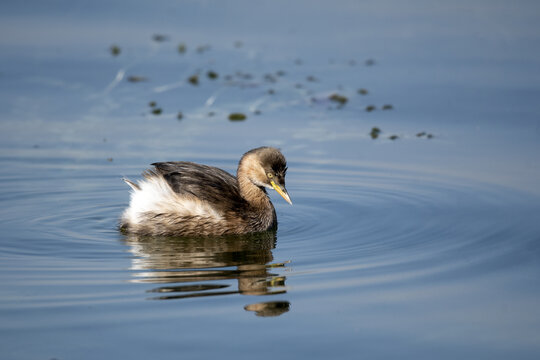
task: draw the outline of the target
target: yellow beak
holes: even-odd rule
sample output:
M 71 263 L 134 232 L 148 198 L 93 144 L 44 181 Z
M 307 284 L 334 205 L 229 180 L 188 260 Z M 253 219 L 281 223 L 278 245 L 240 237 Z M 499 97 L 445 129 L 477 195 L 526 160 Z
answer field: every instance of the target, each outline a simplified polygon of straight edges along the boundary
M 272 180 L 271 183 L 272 187 L 290 204 L 292 205 L 292 201 L 291 201 L 289 196 L 285 188 L 278 185 Z

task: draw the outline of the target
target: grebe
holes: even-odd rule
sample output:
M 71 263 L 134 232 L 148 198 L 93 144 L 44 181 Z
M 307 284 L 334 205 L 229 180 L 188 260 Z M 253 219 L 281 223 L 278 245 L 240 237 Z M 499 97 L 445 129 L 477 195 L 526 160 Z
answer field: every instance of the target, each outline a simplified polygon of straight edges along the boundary
M 278 149 L 270 147 L 260 147 L 246 152 L 239 161 L 236 177 L 218 168 L 189 162 L 163 162 L 151 164 L 155 167 L 143 173 L 144 180 L 134 183 L 127 179 L 123 179 L 132 189 L 130 205 L 123 213 L 120 226 L 123 232 L 144 235 L 197 236 L 253 233 L 277 228 L 277 219 L 274 207 L 265 190 L 274 188 L 290 205 L 292 203 L 285 187 L 286 159 Z

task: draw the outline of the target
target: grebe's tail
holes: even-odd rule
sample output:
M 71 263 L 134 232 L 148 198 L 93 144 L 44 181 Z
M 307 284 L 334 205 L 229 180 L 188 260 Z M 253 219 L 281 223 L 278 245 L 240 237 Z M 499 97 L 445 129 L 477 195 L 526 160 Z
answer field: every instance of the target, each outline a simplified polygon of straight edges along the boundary
M 134 191 L 140 191 L 141 189 L 139 185 L 133 182 L 126 178 L 122 178 L 122 180 L 128 184 Z

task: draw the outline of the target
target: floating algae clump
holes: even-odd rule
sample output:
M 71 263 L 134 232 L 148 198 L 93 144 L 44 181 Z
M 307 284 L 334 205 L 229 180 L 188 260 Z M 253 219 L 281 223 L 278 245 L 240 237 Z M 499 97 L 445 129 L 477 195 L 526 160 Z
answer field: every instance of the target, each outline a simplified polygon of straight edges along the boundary
M 343 106 L 347 103 L 348 99 L 346 96 L 340 95 L 336 93 L 333 94 L 329 96 L 329 100 L 330 100 L 337 103 L 341 106 Z
M 186 53 L 187 49 L 187 47 L 184 43 L 180 43 L 177 48 L 177 49 L 180 54 L 182 54 Z
M 152 37 L 152 39 L 156 42 L 163 42 L 168 40 L 170 38 L 166 35 L 162 34 L 154 34 Z
M 162 113 L 162 109 L 160 108 L 155 108 L 152 110 L 152 114 L 156 115 L 160 115 Z
M 117 56 L 121 53 L 121 49 L 120 47 L 116 45 L 113 45 L 110 47 L 110 51 L 113 56 Z
M 373 105 L 369 105 L 364 109 L 368 112 L 371 112 L 375 110 L 377 108 Z
M 393 106 L 390 104 L 386 104 L 382 106 L 382 110 L 393 110 Z
M 207 72 L 207 77 L 212 80 L 214 80 L 218 78 L 219 77 L 218 73 L 217 73 L 214 71 L 211 70 Z
M 379 135 L 382 131 L 377 127 L 373 127 L 370 133 L 371 138 L 373 139 L 377 139 L 379 136 Z
M 246 119 L 247 118 L 245 114 L 241 113 L 231 113 L 228 118 L 229 118 L 230 121 L 242 121 Z
M 424 137 L 424 135 L 427 139 L 431 139 L 435 136 L 433 134 L 429 133 L 429 134 L 424 131 L 420 132 L 415 135 L 418 137 Z
M 358 89 L 358 94 L 362 95 L 366 95 L 368 94 L 368 90 L 364 88 Z
M 127 78 L 127 81 L 134 83 L 140 82 L 144 82 L 149 80 L 146 77 L 142 76 L 132 75 Z
M 390 140 L 395 140 L 399 139 L 399 136 L 395 135 L 392 135 L 390 136 L 389 137 Z
M 198 75 L 195 74 L 195 75 L 190 76 L 188 79 L 188 80 L 191 84 L 196 86 L 197 85 L 199 84 L 199 79 Z

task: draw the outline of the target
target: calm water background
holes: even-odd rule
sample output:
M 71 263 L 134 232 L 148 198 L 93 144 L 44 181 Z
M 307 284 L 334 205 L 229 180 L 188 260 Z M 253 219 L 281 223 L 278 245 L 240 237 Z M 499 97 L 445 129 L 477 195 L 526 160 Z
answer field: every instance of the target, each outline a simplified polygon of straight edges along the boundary
M 89 1 L 21 2 L 3 1 L 0 6 L 0 355 L 1 359 L 190 358 L 412 358 L 537 359 L 540 353 L 540 161 L 540 7 L 536 1 L 331 1 L 262 2 L 234 1 Z M 117 221 L 130 196 L 120 177 L 136 178 L 152 161 L 189 160 L 219 166 L 233 173 L 243 152 L 261 145 L 280 146 L 289 161 L 288 187 L 294 207 L 271 193 L 280 223 L 277 233 L 250 237 L 194 239 L 125 237 L 116 230 Z M 334 92 L 349 98 L 344 107 L 328 99 Z M 245 121 L 228 121 L 231 112 L 247 114 Z M 195 86 L 186 80 L 197 73 L 200 84 Z M 374 126 L 382 131 L 376 140 L 369 135 Z M 113 44 L 121 48 L 118 56 L 110 54 Z M 142 82 L 129 82 L 129 76 L 145 77 Z M 207 77 L 208 70 L 218 74 L 217 80 Z

